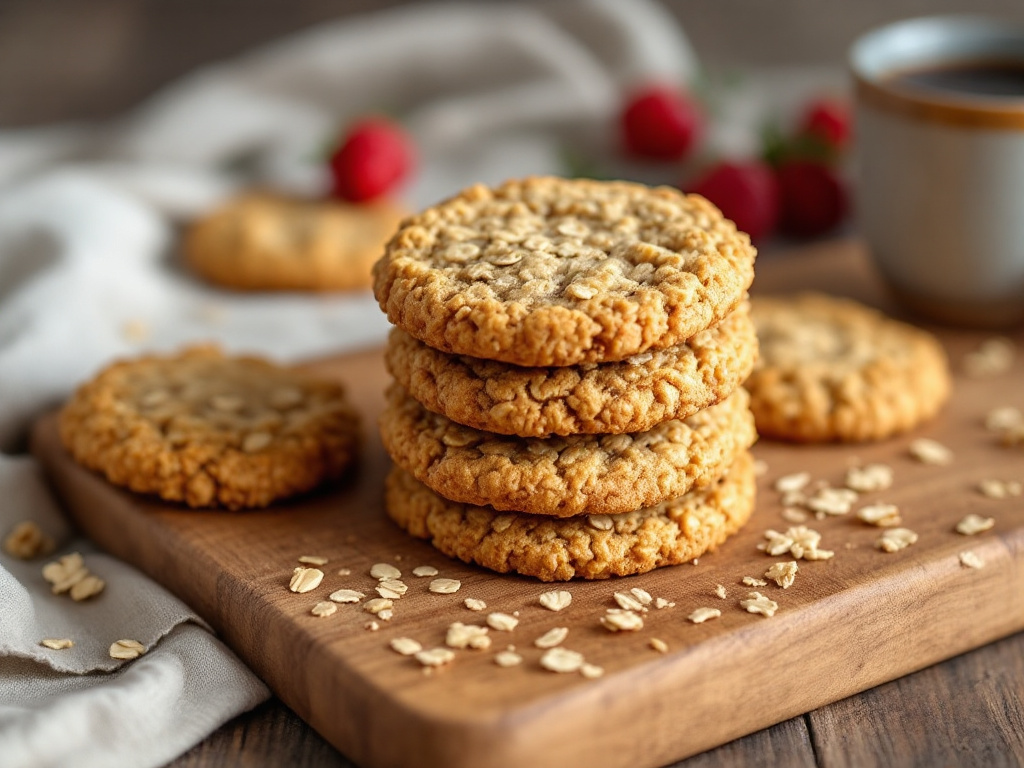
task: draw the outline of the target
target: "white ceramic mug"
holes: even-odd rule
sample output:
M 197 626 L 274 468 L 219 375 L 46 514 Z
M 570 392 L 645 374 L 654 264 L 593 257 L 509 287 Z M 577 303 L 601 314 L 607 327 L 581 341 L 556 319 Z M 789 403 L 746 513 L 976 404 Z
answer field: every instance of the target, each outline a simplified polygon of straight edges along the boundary
M 914 88 L 894 80 L 894 74 L 945 64 L 978 61 L 1024 62 L 1024 30 L 976 17 L 951 16 L 916 19 L 893 24 L 863 36 L 852 48 L 850 61 L 857 92 L 858 214 L 873 259 L 894 292 L 909 308 L 936 319 L 961 324 L 997 326 L 1024 322 L 1024 97 L 989 96 L 957 91 Z

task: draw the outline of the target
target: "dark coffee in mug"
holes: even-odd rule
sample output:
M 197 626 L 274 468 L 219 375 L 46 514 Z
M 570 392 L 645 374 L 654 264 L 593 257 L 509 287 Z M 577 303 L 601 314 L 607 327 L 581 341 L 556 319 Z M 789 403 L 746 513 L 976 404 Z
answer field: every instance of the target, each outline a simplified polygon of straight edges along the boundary
M 943 93 L 997 97 L 1024 98 L 1024 60 L 969 60 L 939 63 L 934 65 L 895 72 L 886 79 L 889 86 L 935 92 L 937 96 Z

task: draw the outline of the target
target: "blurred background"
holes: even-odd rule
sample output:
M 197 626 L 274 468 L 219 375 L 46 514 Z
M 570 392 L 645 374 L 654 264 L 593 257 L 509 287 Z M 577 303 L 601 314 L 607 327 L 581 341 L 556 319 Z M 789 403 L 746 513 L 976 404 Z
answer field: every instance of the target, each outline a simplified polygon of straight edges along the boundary
M 115 115 L 140 101 L 157 88 L 195 68 L 324 21 L 411 3 L 393 0 L 0 0 L 0 126 L 9 127 Z M 991 15 L 1024 23 L 1024 4 L 1018 0 L 737 0 L 664 0 L 664 5 L 679 20 L 703 65 L 710 69 L 789 65 L 842 67 L 849 43 L 864 30 L 896 19 L 918 15 L 963 12 Z

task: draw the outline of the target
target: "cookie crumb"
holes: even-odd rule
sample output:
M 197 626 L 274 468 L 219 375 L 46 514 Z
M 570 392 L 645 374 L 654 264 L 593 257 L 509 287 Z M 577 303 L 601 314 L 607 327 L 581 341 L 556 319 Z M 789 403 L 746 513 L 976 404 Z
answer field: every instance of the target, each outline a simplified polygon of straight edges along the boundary
M 437 568 L 427 565 L 418 566 L 412 570 L 413 575 L 420 578 L 437 576 L 439 572 Z
M 800 570 L 796 561 L 774 563 L 765 573 L 765 578 L 772 580 L 780 587 L 787 590 L 794 583 L 796 574 Z
M 619 609 L 608 609 L 605 615 L 600 618 L 600 623 L 608 630 L 613 633 L 623 631 L 637 631 L 643 628 L 644 624 L 643 619 L 639 614 L 629 610 Z
M 536 648 L 547 649 L 555 647 L 561 644 L 567 637 L 569 630 L 565 627 L 556 627 L 549 630 L 535 640 L 534 644 Z
M 570 605 L 572 601 L 572 597 L 571 593 L 565 590 L 552 590 L 541 594 L 539 598 L 540 605 L 549 610 L 557 612 L 562 610 Z
M 899 508 L 895 505 L 878 503 L 861 508 L 857 513 L 857 518 L 862 521 L 870 525 L 881 527 L 893 527 L 902 524 L 902 519 Z
M 876 543 L 876 546 L 883 551 L 890 553 L 896 552 L 904 549 L 915 543 L 918 539 L 918 535 L 912 530 L 904 528 L 893 528 L 883 533 Z
M 749 593 L 745 599 L 739 601 L 740 607 L 751 613 L 761 614 L 765 617 L 772 617 L 778 609 L 778 604 L 758 592 L 754 591 Z
M 510 632 L 514 630 L 520 621 L 513 616 L 506 613 L 498 612 L 493 612 L 488 615 L 486 620 L 489 627 L 495 630 Z
M 368 631 L 378 631 L 380 627 L 379 622 L 370 620 L 363 627 Z
M 983 568 L 985 564 L 983 559 L 972 551 L 968 550 L 959 553 L 959 561 L 961 565 L 968 568 L 977 569 Z
M 348 589 L 340 589 L 329 594 L 329 599 L 334 602 L 344 604 L 357 603 L 365 598 L 365 594 L 356 590 Z
M 516 666 L 521 664 L 523 660 L 519 654 L 509 650 L 505 650 L 496 654 L 494 658 L 495 663 L 499 666 L 505 668 Z
M 578 671 L 584 664 L 584 658 L 581 653 L 558 647 L 547 650 L 540 659 L 540 664 L 543 668 L 556 673 L 570 673 Z
M 42 531 L 34 521 L 22 521 L 14 526 L 3 541 L 3 549 L 11 556 L 24 560 L 29 560 L 50 554 L 55 548 L 55 543 L 53 539 Z
M 888 489 L 892 486 L 894 477 L 893 469 L 887 465 L 879 463 L 875 463 L 859 467 L 853 467 L 847 470 L 845 478 L 845 483 L 848 488 L 860 493 L 875 492 Z
M 721 599 L 727 599 L 727 591 L 724 585 L 720 584 L 717 584 L 715 590 L 715 595 Z
M 337 611 L 337 606 L 334 602 L 328 601 L 322 601 L 315 604 L 311 609 L 311 614 L 317 617 L 324 618 L 331 616 Z
M 463 603 L 467 609 L 478 612 L 486 609 L 487 605 L 485 601 L 474 598 L 466 598 Z
M 306 593 L 318 587 L 323 580 L 324 574 L 320 569 L 297 567 L 293 572 L 289 585 L 289 590 L 295 593 Z
M 132 660 L 137 658 L 146 653 L 146 649 L 142 644 L 137 641 L 129 639 L 124 639 L 114 642 L 109 649 L 109 655 L 112 659 L 123 660 Z
M 428 588 L 430 592 L 437 594 L 451 594 L 457 592 L 461 587 L 461 581 L 448 578 L 438 578 L 431 581 Z
M 370 576 L 380 581 L 389 580 L 396 580 L 401 578 L 402 574 L 400 570 L 388 563 L 375 563 L 370 570 Z
M 986 518 L 972 513 L 967 515 L 958 522 L 955 528 L 956 532 L 965 535 L 973 535 L 990 530 L 995 524 L 995 519 L 990 517 Z
M 763 460 L 757 458 L 754 462 L 753 469 L 755 477 L 761 477 L 765 475 L 769 472 L 769 465 Z
M 411 656 L 419 653 L 422 649 L 421 643 L 411 638 L 405 637 L 398 637 L 391 640 L 389 644 L 391 649 L 403 656 Z
M 702 607 L 695 610 L 686 618 L 694 624 L 700 624 L 712 619 L 717 618 L 721 616 L 721 610 L 714 608 Z
M 669 649 L 666 642 L 658 638 L 651 638 L 649 641 L 650 648 L 662 654 L 667 653 Z
M 72 648 L 74 644 L 72 640 L 68 638 L 43 638 L 40 642 L 41 646 L 54 650 L 60 650 Z
M 954 458 L 953 452 L 949 448 L 934 440 L 926 438 L 918 438 L 911 442 L 909 448 L 910 454 L 921 463 L 939 466 L 945 466 L 951 464 Z

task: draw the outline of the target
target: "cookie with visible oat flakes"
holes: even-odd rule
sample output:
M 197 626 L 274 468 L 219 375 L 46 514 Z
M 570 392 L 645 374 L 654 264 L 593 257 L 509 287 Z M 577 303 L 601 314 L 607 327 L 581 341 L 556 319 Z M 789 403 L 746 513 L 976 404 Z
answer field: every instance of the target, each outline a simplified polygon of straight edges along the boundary
M 381 255 L 384 245 L 406 213 L 391 201 L 357 205 L 336 200 L 292 198 L 263 192 L 252 192 L 238 196 L 192 224 L 185 235 L 183 246 L 186 261 L 194 271 L 213 283 L 235 289 L 258 290 L 338 291 L 368 288 L 372 284 L 371 266 Z
M 561 518 L 581 514 L 614 514 L 644 508 L 680 496 L 695 487 L 707 486 L 723 474 L 739 454 L 757 439 L 746 392 L 741 388 L 721 402 L 682 420 L 668 420 L 645 432 L 617 435 L 576 435 L 564 437 L 526 438 L 499 435 L 460 425 L 425 408 L 396 383 L 390 386 L 379 426 L 384 445 L 395 462 L 433 490 L 454 501 Z
M 746 302 L 718 324 L 674 347 L 645 352 L 621 362 L 561 367 L 526 368 L 506 363 L 444 353 L 427 346 L 399 329 L 392 330 L 385 353 L 387 368 L 410 395 L 429 409 L 462 424 L 494 433 L 533 437 L 579 434 L 616 434 L 645 431 L 669 419 L 684 418 L 727 397 L 750 375 L 757 355 L 757 339 Z
M 60 412 L 60 437 L 72 457 L 81 464 L 103 474 L 113 484 L 195 507 L 253 508 L 309 490 L 323 482 L 340 477 L 356 457 L 360 438 L 359 421 L 340 384 L 311 377 L 255 357 L 227 357 L 214 347 L 195 347 L 171 356 L 149 356 L 114 363 L 79 388 Z
M 427 345 L 445 352 L 533 367 L 619 361 L 650 350 L 675 346 L 724 318 L 741 302 L 752 280 L 755 251 L 749 240 L 707 200 L 666 187 L 651 188 L 636 183 L 538 177 L 506 182 L 493 190 L 479 184 L 404 221 L 374 268 L 374 294 L 391 322 Z
M 502 573 L 515 572 L 545 581 L 562 581 L 575 578 L 598 579 L 646 572 L 659 567 L 684 563 L 713 550 L 746 523 L 753 511 L 756 491 L 752 457 L 745 451 L 740 453 L 727 473 L 707 487 L 650 508 L 609 516 L 587 516 L 562 519 L 497 510 L 450 501 L 435 493 L 399 467 L 394 467 L 386 480 L 385 506 L 389 516 L 412 536 L 426 539 L 446 555 Z
M 745 385 L 751 395 L 751 405 L 760 435 L 799 442 L 840 441 L 851 442 L 881 439 L 912 428 L 935 415 L 949 397 L 951 383 L 946 354 L 937 339 L 928 332 L 889 318 L 880 312 L 852 301 L 818 294 L 803 294 L 791 297 L 757 297 L 752 300 L 752 314 L 757 329 L 761 351 L 758 363 Z

